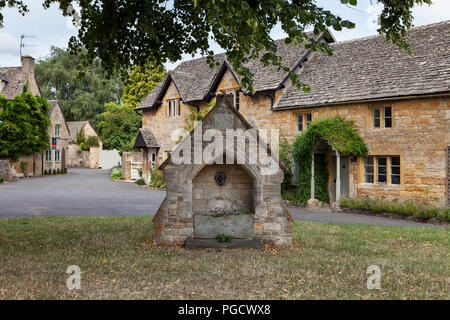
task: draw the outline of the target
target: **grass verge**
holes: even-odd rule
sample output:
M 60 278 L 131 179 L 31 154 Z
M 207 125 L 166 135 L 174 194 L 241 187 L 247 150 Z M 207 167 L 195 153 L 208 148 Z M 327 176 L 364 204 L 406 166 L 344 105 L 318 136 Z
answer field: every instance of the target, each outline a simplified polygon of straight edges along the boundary
M 438 299 L 449 299 L 450 239 L 449 228 L 421 228 L 339 225 L 299 222 L 295 222 L 293 228 L 294 243 L 292 248 L 276 249 L 267 248 L 263 251 L 247 250 L 210 250 L 190 251 L 180 248 L 159 248 L 152 245 L 152 217 L 94 218 L 77 218 L 50 217 L 42 218 L 0 219 L 0 299 L 7 299 Z M 66 268 L 71 265 L 79 265 L 82 271 L 81 290 L 68 290 L 66 286 Z M 381 267 L 381 290 L 368 290 L 366 286 L 367 277 L 366 270 L 372 263 Z

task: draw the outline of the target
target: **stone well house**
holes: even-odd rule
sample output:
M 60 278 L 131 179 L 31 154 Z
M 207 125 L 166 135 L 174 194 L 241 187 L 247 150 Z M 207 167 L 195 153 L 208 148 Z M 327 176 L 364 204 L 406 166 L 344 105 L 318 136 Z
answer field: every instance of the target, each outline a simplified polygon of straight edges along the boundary
M 102 142 L 100 138 L 94 129 L 88 121 L 79 121 L 75 122 L 67 122 L 68 127 L 70 132 L 70 142 L 68 148 L 68 156 L 67 160 L 70 167 L 81 167 L 98 168 L 99 158 L 99 153 L 102 148 Z M 98 138 L 99 143 L 98 147 L 91 147 L 89 151 L 84 151 L 80 150 L 79 146 L 75 142 L 79 133 L 83 133 L 85 140 L 93 136 Z
M 311 121 L 338 115 L 354 122 L 358 132 L 368 146 L 369 152 L 368 158 L 338 154 L 327 144 L 315 147 L 316 152 L 325 154 L 329 162 L 329 194 L 332 201 L 345 197 L 369 196 L 426 202 L 442 207 L 450 204 L 449 174 L 450 130 L 450 20 L 410 29 L 408 39 L 415 54 L 410 55 L 389 44 L 380 35 L 338 43 L 321 35 L 316 40 L 329 42 L 334 51 L 333 56 L 313 52 L 301 46 L 285 44 L 283 40 L 277 40 L 278 53 L 283 59 L 283 63 L 299 75 L 300 80 L 310 86 L 311 90 L 306 93 L 292 86 L 290 80 L 283 71 L 270 67 L 263 67 L 259 61 L 252 61 L 248 66 L 254 75 L 255 93 L 248 92 L 240 87 L 240 79 L 228 62 L 225 54 L 214 55 L 214 59 L 220 63 L 220 67 L 211 69 L 203 58 L 183 62 L 164 79 L 135 109 L 142 114 L 143 124 L 134 145 L 143 149 L 143 167 L 144 177 L 150 163 L 161 164 L 172 152 L 178 141 L 172 138 L 173 131 L 185 125 L 184 116 L 189 113 L 206 107 L 219 94 L 231 92 L 234 96 L 234 106 L 254 128 L 279 129 L 282 137 L 291 142 L 306 129 Z
M 43 175 L 45 169 L 55 169 L 64 167 L 65 152 L 67 149 L 67 144 L 69 136 L 69 131 L 57 100 L 48 100 L 51 107 L 49 114 L 51 124 L 48 129 L 50 137 L 49 146 L 51 148 L 42 154 L 38 153 L 31 155 L 20 157 L 17 162 L 12 163 L 11 174 L 17 176 L 25 175 L 30 176 L 38 176 Z M 8 67 L 0 68 L 0 94 L 11 100 L 16 96 L 22 94 L 25 86 L 25 84 L 33 95 L 42 96 L 40 89 L 36 81 L 34 71 L 35 59 L 29 56 L 22 56 L 21 60 L 23 64 L 19 67 Z M 29 164 L 22 173 L 21 163 L 24 162 Z

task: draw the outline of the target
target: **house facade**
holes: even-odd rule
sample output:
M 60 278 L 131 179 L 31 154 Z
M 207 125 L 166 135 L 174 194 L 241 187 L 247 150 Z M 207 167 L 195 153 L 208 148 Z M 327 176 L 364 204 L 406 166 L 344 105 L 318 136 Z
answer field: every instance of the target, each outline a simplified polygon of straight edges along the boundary
M 283 63 L 299 75 L 299 79 L 312 89 L 308 92 L 300 91 L 292 85 L 284 72 L 271 67 L 263 67 L 259 61 L 253 61 L 248 66 L 254 75 L 254 94 L 241 89 L 239 78 L 222 53 L 213 57 L 221 67 L 210 69 L 204 58 L 183 62 L 164 79 L 141 103 L 136 109 L 143 115 L 143 125 L 136 139 L 135 146 L 143 149 L 143 176 L 148 178 L 148 166 L 161 164 L 170 154 L 179 141 L 173 131 L 185 127 L 185 114 L 207 107 L 220 93 L 233 93 L 235 107 L 253 127 L 263 129 L 280 129 L 280 137 L 290 142 L 307 129 L 310 122 L 319 119 L 339 116 L 353 121 L 358 132 L 368 146 L 369 152 L 368 157 L 357 157 L 338 153 L 326 143 L 316 146 L 314 153 L 323 154 L 328 161 L 329 180 L 328 189 L 332 201 L 345 197 L 358 197 L 363 196 L 424 202 L 443 207 L 450 204 L 449 185 L 450 113 L 450 21 L 410 29 L 408 39 L 414 54 L 410 55 L 387 43 L 383 37 L 377 36 L 342 42 L 336 42 L 321 35 L 316 40 L 329 42 L 334 52 L 333 56 L 313 52 L 299 45 L 286 45 L 283 40 L 277 40 L 278 53 L 283 59 Z
M 57 100 L 47 100 L 51 105 L 50 113 L 51 125 L 48 129 L 49 137 L 50 135 L 49 149 L 44 152 L 44 170 L 50 171 L 65 168 L 67 167 L 68 149 L 70 138 L 70 132 L 61 109 Z
M 99 154 L 102 149 L 102 142 L 100 138 L 94 129 L 88 121 L 78 121 L 76 122 L 66 122 L 70 132 L 70 134 L 68 149 L 67 163 L 69 167 L 79 167 L 98 168 L 99 164 Z M 81 133 L 86 141 L 90 137 L 96 137 L 98 140 L 98 146 L 93 146 L 89 148 L 89 151 L 84 151 L 76 144 L 77 136 Z

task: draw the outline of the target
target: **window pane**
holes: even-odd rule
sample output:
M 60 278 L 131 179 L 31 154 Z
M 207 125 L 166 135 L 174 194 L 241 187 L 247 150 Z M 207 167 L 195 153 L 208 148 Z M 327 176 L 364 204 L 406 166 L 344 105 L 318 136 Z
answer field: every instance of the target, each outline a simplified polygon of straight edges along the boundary
M 297 115 L 297 131 L 302 131 L 303 129 L 303 116 L 301 115 Z
M 239 106 L 240 100 L 238 99 L 240 99 L 239 95 L 239 91 L 235 91 L 235 106 L 237 110 L 239 110 Z
M 177 116 L 179 117 L 181 113 L 180 100 L 177 100 Z
M 374 168 L 373 163 L 373 157 L 366 157 L 364 161 L 364 182 L 367 183 L 372 183 L 374 182 L 373 175 Z
M 393 165 L 400 166 L 400 157 L 396 156 L 397 157 L 391 157 L 391 164 Z
M 384 110 L 384 127 L 392 127 L 392 111 L 391 107 L 385 107 Z
M 395 157 L 391 157 L 391 184 L 400 184 L 400 157 L 396 156 Z
M 392 175 L 391 178 L 391 184 L 400 184 L 400 176 L 398 175 Z
M 306 120 L 306 124 L 305 128 L 307 129 L 312 120 L 312 115 L 310 113 L 306 113 L 308 114 L 305 114 Z
M 375 128 L 379 128 L 380 126 L 380 109 L 376 108 L 377 109 L 373 109 L 373 127 Z
M 377 182 L 380 183 L 386 183 L 387 181 L 387 168 L 386 166 L 387 162 L 387 158 L 385 157 L 378 157 L 377 160 L 377 171 L 378 173 L 377 178 Z

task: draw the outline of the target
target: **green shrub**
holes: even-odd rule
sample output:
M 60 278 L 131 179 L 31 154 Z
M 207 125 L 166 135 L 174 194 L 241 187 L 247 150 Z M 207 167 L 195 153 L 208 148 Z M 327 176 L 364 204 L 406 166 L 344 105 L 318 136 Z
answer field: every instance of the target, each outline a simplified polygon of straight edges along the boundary
M 2 177 L 0 177 L 0 183 L 3 183 L 4 182 L 4 178 Z
M 99 138 L 96 136 L 91 136 L 87 138 L 86 143 L 86 144 L 88 148 L 93 147 L 98 147 L 99 145 Z
M 111 175 L 111 179 L 118 179 L 122 180 L 125 178 L 122 176 L 122 172 L 121 168 L 114 168 L 113 170 L 112 168 Z
M 63 174 L 67 174 L 68 170 L 67 172 L 67 168 L 64 168 L 63 170 Z
M 25 173 L 28 166 L 29 165 L 28 162 L 24 161 L 22 161 L 20 162 L 21 172 L 24 173 Z
M 56 169 L 53 169 L 53 175 L 56 175 Z
M 365 198 L 348 199 L 347 198 L 340 200 L 340 206 L 344 208 L 372 211 L 378 213 L 391 213 L 403 216 L 413 216 L 422 219 L 426 219 L 435 218 L 442 221 L 450 222 L 450 209 L 440 209 L 434 206 L 428 205 L 416 204 L 411 201 L 386 200 Z
M 134 182 L 138 185 L 145 185 L 145 183 L 144 179 L 140 178 L 141 179 L 138 179 Z
M 61 174 L 61 169 L 59 168 L 58 167 L 57 172 L 58 175 Z
M 48 175 L 47 169 L 44 169 L 44 173 L 42 174 L 47 175 Z
M 233 238 L 232 236 L 223 234 L 218 234 L 216 237 L 216 239 L 220 242 L 225 242 L 229 243 L 232 242 Z
M 151 170 L 151 180 L 150 185 L 151 187 L 160 188 L 165 188 L 165 184 L 164 182 L 162 170 L 161 172 L 158 168 L 159 167 L 156 167 Z

